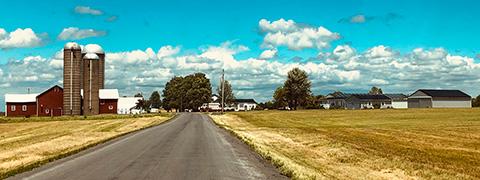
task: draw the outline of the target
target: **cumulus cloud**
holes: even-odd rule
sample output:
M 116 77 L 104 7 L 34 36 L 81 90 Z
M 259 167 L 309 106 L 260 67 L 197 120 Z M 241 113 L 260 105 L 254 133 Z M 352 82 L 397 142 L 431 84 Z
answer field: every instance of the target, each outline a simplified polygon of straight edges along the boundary
M 69 28 L 64 28 L 62 32 L 59 34 L 57 38 L 61 40 L 76 40 L 83 39 L 91 37 L 105 36 L 107 33 L 106 31 L 102 31 L 91 29 L 80 29 L 76 27 L 67 27 Z
M 348 45 L 339 45 L 332 52 L 324 54 L 324 58 L 320 60 L 296 62 L 277 61 L 273 60 L 267 61 L 254 57 L 238 58 L 238 54 L 250 50 L 245 46 L 227 42 L 218 45 L 201 48 L 194 52 L 189 50 L 182 54 L 179 47 L 171 46 L 133 50 L 120 52 L 107 52 L 105 69 L 106 73 L 106 88 L 119 88 L 122 95 L 132 95 L 140 91 L 148 93 L 154 90 L 162 90 L 166 82 L 174 76 L 182 76 L 197 72 L 204 72 L 210 80 L 214 88 L 218 85 L 222 69 L 226 71 L 226 78 L 231 82 L 236 96 L 240 98 L 254 98 L 259 101 L 271 100 L 272 92 L 285 81 L 288 71 L 297 66 L 306 71 L 313 84 L 312 90 L 316 94 L 336 90 L 349 90 L 366 91 L 372 86 L 379 86 L 386 92 L 391 93 L 395 92 L 408 93 L 420 88 L 452 88 L 464 90 L 473 95 L 480 93 L 480 88 L 473 85 L 480 83 L 480 64 L 475 62 L 472 57 L 454 55 L 441 48 L 418 48 L 402 54 L 387 46 L 381 45 L 359 52 Z M 59 51 L 49 58 L 38 56 L 29 56 L 19 60 L 13 60 L 0 66 L 0 93 L 13 92 L 18 92 L 34 85 L 32 91 L 40 92 L 54 84 L 62 83 L 63 53 Z
M 22 48 L 29 47 L 33 47 L 38 46 L 42 44 L 42 40 L 41 35 L 36 34 L 31 28 L 27 28 L 23 29 L 19 28 L 14 31 L 8 33 L 5 29 L 0 28 L 0 49 Z
M 102 15 L 104 13 L 100 10 L 94 9 L 88 6 L 76 6 L 74 10 L 76 13 L 81 14 L 86 14 L 98 16 L 98 15 Z
M 278 50 L 276 49 L 269 49 L 264 51 L 260 54 L 259 58 L 262 59 L 271 59 L 277 56 Z
M 276 21 L 271 22 L 265 19 L 259 20 L 259 27 L 261 31 L 265 34 L 263 41 L 262 47 L 269 48 L 275 48 L 280 46 L 284 46 L 290 49 L 294 50 L 298 50 L 310 48 L 323 49 L 329 47 L 331 42 L 340 38 L 340 34 L 332 32 L 322 26 L 318 27 L 314 27 L 302 26 L 296 23 L 292 20 L 288 20 L 280 19 Z

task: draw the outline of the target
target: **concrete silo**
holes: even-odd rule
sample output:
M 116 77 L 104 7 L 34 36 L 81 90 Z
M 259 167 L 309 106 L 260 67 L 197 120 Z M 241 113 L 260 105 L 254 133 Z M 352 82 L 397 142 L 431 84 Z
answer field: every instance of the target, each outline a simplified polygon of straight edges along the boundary
M 83 115 L 95 115 L 99 114 L 99 59 L 98 55 L 94 53 L 86 53 L 83 57 L 83 95 Z
M 101 46 L 100 46 L 97 44 L 88 44 L 83 48 L 84 53 L 92 53 L 96 54 L 99 58 L 99 68 L 98 72 L 99 82 L 98 81 L 99 87 L 100 89 L 104 89 L 105 70 L 105 55 L 104 51 Z
M 63 83 L 64 87 L 63 106 L 63 115 L 81 115 L 81 97 L 80 93 L 81 89 L 82 74 L 81 73 L 82 59 L 81 48 L 78 44 L 73 42 L 68 42 L 64 47 L 64 62 Z

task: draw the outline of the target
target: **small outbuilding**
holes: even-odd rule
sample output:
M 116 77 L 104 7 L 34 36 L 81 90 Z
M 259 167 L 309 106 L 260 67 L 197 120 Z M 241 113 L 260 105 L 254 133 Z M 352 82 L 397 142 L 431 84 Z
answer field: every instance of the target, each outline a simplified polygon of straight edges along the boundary
M 381 94 L 351 94 L 346 100 L 346 105 L 347 109 L 375 109 L 392 108 L 392 100 L 388 96 Z
M 471 96 L 459 90 L 448 90 L 426 89 L 419 89 L 408 98 L 408 108 L 472 108 L 471 100 L 472 100 Z
M 100 100 L 99 109 L 99 113 L 102 114 L 116 114 L 117 112 L 118 101 L 119 97 L 119 93 L 117 89 L 100 89 L 99 92 L 99 102 Z
M 408 96 L 404 94 L 384 94 L 388 97 L 391 98 L 392 102 L 392 108 L 399 109 L 404 109 L 408 108 Z

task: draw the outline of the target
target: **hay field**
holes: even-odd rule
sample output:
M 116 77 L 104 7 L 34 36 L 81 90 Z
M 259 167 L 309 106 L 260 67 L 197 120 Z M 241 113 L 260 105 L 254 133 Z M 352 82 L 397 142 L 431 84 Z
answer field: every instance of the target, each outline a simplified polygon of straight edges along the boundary
M 32 168 L 38 166 L 47 162 L 81 150 L 85 148 L 126 133 L 159 124 L 171 118 L 174 114 L 164 114 L 161 116 L 157 116 L 134 118 L 135 117 L 116 119 L 111 117 L 107 118 L 103 116 L 97 117 L 101 120 L 95 120 L 93 116 L 86 120 L 64 120 L 65 116 L 52 120 L 42 119 L 38 121 L 21 122 L 17 119 L 7 121 L 10 123 L 0 123 L 0 179 Z
M 231 131 L 241 138 L 263 156 L 274 163 L 285 174 L 296 179 L 480 179 L 480 109 L 409 109 L 405 110 L 331 110 L 275 111 L 239 112 L 222 115 L 211 115 L 217 124 Z

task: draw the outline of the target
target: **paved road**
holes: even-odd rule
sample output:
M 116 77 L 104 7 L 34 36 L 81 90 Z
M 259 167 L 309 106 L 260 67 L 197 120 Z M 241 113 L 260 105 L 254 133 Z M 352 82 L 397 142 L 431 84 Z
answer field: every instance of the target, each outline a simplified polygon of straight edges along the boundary
M 262 159 L 241 142 L 222 129 L 218 128 L 207 116 L 199 113 L 184 113 L 175 119 L 164 124 L 128 135 L 70 157 L 51 163 L 29 172 L 12 177 L 12 179 L 86 179 L 90 180 L 99 179 L 286 179 L 271 165 Z

